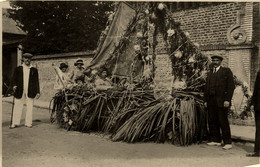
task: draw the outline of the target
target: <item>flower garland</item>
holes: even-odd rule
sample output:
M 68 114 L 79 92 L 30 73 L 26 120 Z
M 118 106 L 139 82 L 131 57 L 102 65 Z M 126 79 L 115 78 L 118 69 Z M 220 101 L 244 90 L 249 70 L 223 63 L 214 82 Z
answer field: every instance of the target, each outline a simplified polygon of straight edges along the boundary
M 244 108 L 242 112 L 238 117 L 242 117 L 240 118 L 244 119 L 244 117 L 248 117 L 252 116 L 251 111 L 250 109 L 251 105 L 252 92 L 251 92 L 248 84 L 244 81 L 244 82 L 240 80 L 234 75 L 234 79 L 235 87 L 237 87 L 241 86 L 243 92 L 243 96 L 247 98 L 246 106 Z M 233 112 L 232 114 L 234 114 Z
M 244 95 L 247 99 L 251 98 L 252 94 L 252 93 L 249 88 L 249 86 L 244 80 L 244 82 L 240 80 L 235 76 L 234 77 L 234 82 L 236 87 L 239 86 L 243 87 L 242 88 L 243 93 Z
M 174 77 L 174 82 L 178 82 L 173 85 L 180 85 L 179 81 L 180 82 L 185 82 L 187 86 L 183 86 L 183 83 L 181 83 L 181 90 L 190 90 L 201 91 L 204 81 L 206 72 L 208 68 L 208 58 L 202 54 L 198 47 L 199 47 L 199 43 L 194 43 L 194 44 L 190 41 L 188 37 L 190 36 L 189 32 L 183 32 L 180 28 L 180 24 L 174 21 L 174 20 L 171 16 L 171 12 L 167 8 L 167 6 L 163 3 L 154 2 L 150 4 L 150 10 L 149 8 L 150 18 L 151 22 L 155 25 L 155 29 L 153 37 L 153 49 L 154 53 L 158 42 L 156 40 L 158 33 L 161 32 L 166 43 L 168 52 L 172 63 L 172 74 Z

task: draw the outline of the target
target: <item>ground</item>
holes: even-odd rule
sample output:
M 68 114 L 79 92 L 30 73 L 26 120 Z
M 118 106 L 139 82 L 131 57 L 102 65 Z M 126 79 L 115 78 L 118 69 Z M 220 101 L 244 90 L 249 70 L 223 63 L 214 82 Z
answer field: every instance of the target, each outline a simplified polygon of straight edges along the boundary
M 169 143 L 160 144 L 152 143 L 140 143 L 130 144 L 122 142 L 112 142 L 109 137 L 101 134 L 91 134 L 68 131 L 58 128 L 57 125 L 49 123 L 49 111 L 41 108 L 34 108 L 34 115 L 33 128 L 29 128 L 22 126 L 15 129 L 9 129 L 10 116 L 12 105 L 3 101 L 2 119 L 2 147 L 3 167 L 70 167 L 74 166 L 81 167 L 139 167 L 147 166 L 152 167 L 170 167 L 174 166 L 183 167 L 189 166 L 196 167 L 224 167 L 228 166 L 241 167 L 260 163 L 260 158 L 249 158 L 245 156 L 246 153 L 253 150 L 253 144 L 247 143 L 233 143 L 233 149 L 224 152 L 221 147 L 213 146 L 208 146 L 204 143 L 200 144 L 196 144 L 186 147 L 175 146 Z M 22 124 L 25 122 L 22 119 Z

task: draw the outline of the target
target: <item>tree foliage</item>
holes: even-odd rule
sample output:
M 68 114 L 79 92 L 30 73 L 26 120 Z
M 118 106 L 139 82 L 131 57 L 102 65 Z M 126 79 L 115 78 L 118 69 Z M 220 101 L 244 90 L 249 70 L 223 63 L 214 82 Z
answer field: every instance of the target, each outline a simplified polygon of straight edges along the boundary
M 14 8 L 8 10 L 10 18 L 14 19 L 18 24 L 21 29 L 28 33 L 22 43 L 24 50 L 37 54 L 57 53 L 90 50 L 94 50 L 96 47 L 98 39 L 101 33 L 105 28 L 109 13 L 113 10 L 113 3 L 111 2 L 97 1 L 99 2 L 91 1 L 10 1 L 10 5 Z

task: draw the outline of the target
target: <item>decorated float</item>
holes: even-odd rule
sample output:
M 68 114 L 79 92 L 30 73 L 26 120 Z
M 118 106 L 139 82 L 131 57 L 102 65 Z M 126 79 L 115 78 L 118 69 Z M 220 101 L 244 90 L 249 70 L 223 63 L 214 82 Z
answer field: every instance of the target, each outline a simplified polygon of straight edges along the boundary
M 105 70 L 113 83 L 110 87 L 101 87 L 96 86 L 95 82 L 62 89 L 57 92 L 51 103 L 51 122 L 56 123 L 61 127 L 70 130 L 85 132 L 98 132 L 110 135 L 112 141 L 123 141 L 132 143 L 149 141 L 160 142 L 169 142 L 183 146 L 201 142 L 206 139 L 208 134 L 207 125 L 207 113 L 203 104 L 203 88 L 207 71 L 209 69 L 208 58 L 201 53 L 197 44 L 192 43 L 189 39 L 189 33 L 181 31 L 179 23 L 175 22 L 164 3 L 142 3 L 139 7 L 133 8 L 127 3 L 120 2 L 116 5 L 115 12 L 111 13 L 106 28 L 101 34 L 96 54 L 89 66 L 87 75 L 95 76 L 101 73 Z M 157 56 L 157 51 L 159 44 L 158 39 L 159 36 L 163 39 L 166 52 L 170 60 L 172 75 L 160 83 L 167 85 L 158 85 L 154 79 L 157 74 L 155 61 Z M 169 84 L 165 81 L 170 80 Z

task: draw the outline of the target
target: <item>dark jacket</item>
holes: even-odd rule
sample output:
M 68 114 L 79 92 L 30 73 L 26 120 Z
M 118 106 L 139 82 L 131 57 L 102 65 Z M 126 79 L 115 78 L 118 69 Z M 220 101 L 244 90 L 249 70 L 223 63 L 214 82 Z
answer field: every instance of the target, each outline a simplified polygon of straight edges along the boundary
M 30 98 L 35 98 L 36 94 L 39 93 L 40 93 L 39 85 L 38 70 L 36 68 L 32 67 L 30 69 L 29 75 L 28 92 L 27 96 Z M 24 89 L 23 82 L 23 67 L 21 66 L 17 67 L 15 68 L 17 69 L 15 69 L 12 81 L 12 86 L 17 86 L 17 88 L 15 92 L 14 93 L 14 97 L 17 98 L 21 98 L 23 93 L 23 87 Z
M 218 107 L 224 107 L 224 101 L 229 101 L 231 105 L 231 101 L 235 87 L 233 75 L 232 71 L 228 68 L 222 67 L 220 67 L 216 74 L 215 90 L 215 95 L 217 102 Z M 204 97 L 206 102 L 208 102 L 209 98 L 210 89 L 209 85 L 211 76 L 213 73 L 211 70 L 207 75 L 205 88 Z
M 258 111 L 259 113 L 260 109 L 260 71 L 258 71 L 255 83 L 254 88 L 252 99 L 252 105 L 254 105 L 255 112 L 256 111 Z

